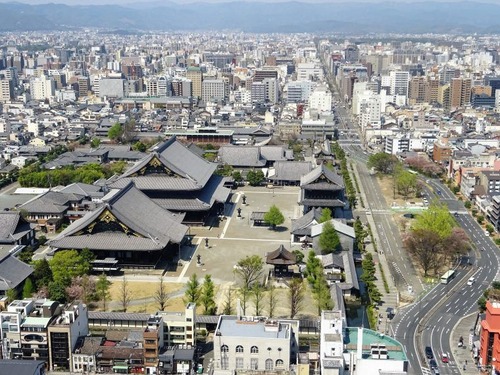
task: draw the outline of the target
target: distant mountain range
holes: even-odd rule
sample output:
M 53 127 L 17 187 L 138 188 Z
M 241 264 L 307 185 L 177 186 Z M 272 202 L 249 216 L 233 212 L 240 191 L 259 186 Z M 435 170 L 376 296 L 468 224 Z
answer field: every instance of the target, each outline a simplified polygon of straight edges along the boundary
M 500 33 L 500 23 L 497 18 L 500 13 L 500 5 L 488 3 L 462 2 L 431 2 L 409 3 L 387 2 L 377 4 L 356 2 L 334 3 L 306 3 L 294 1 L 274 3 L 230 2 L 224 3 L 188 3 L 156 2 L 121 5 L 110 5 L 72 6 L 57 4 L 34 5 L 19 3 L 0 3 L 0 31 L 64 30 L 85 27 L 140 31 L 153 30 L 176 31 L 238 30 L 246 32 L 339 32 L 364 34 L 371 33 Z

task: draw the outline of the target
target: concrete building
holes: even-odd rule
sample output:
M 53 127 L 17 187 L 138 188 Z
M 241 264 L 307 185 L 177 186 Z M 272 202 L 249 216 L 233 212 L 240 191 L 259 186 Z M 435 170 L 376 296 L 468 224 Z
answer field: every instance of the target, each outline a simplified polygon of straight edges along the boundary
M 483 186 L 487 195 L 496 195 L 500 194 L 500 171 L 481 171 L 478 176 L 480 185 Z
M 308 101 L 309 109 L 328 112 L 332 111 L 332 95 L 327 86 L 325 85 L 318 85 L 309 97 Z
M 306 63 L 299 63 L 297 66 L 297 81 L 322 81 L 324 77 L 323 76 L 323 68 L 319 62 L 308 62 Z
M 321 317 L 320 356 L 321 375 L 328 375 L 358 374 L 367 375 L 392 374 L 408 374 L 408 361 L 403 346 L 397 341 L 390 337 L 371 330 L 360 327 L 347 327 L 341 311 L 323 311 Z
M 471 87 L 472 83 L 471 79 L 467 78 L 454 78 L 451 80 L 450 93 L 450 105 L 451 109 L 455 109 L 470 104 L 471 98 Z
M 221 102 L 227 100 L 229 91 L 229 88 L 226 81 L 222 79 L 205 79 L 202 83 L 202 94 L 201 96 L 203 101 L 208 102 Z
M 202 88 L 203 74 L 200 68 L 191 66 L 187 68 L 186 74 L 186 78 L 192 81 L 192 96 L 195 98 L 200 99 L 202 96 Z
M 196 304 L 190 302 L 186 307 L 184 312 L 172 312 L 160 311 L 156 314 L 163 319 L 163 344 L 169 346 L 179 345 L 188 346 L 194 346 L 196 343 L 195 327 L 196 323 Z
M 295 103 L 304 102 L 308 100 L 310 95 L 314 89 L 314 83 L 310 81 L 292 81 L 287 86 L 287 103 Z
M 55 95 L 55 82 L 53 78 L 42 76 L 43 77 L 33 78 L 30 82 L 30 92 L 33 99 L 42 101 L 50 98 Z
M 298 333 L 298 321 L 292 320 L 281 320 L 256 317 L 242 317 L 221 315 L 219 319 L 214 338 L 214 374 L 218 375 L 251 372 L 255 374 L 270 372 L 279 372 L 283 374 L 290 374 L 291 364 L 295 363 L 298 349 L 297 337 Z
M 390 94 L 395 95 L 408 96 L 410 76 L 409 72 L 405 71 L 390 71 Z
M 492 366 L 491 373 L 496 375 L 500 370 L 500 350 L 500 302 L 496 300 L 488 300 L 486 304 L 485 318 L 481 321 L 480 340 L 479 363 L 482 366 Z
M 0 78 L 0 102 L 5 102 L 10 100 L 14 97 L 13 83 L 12 81 L 6 78 Z
M 87 307 L 80 302 L 76 302 L 65 306 L 61 314 L 49 324 L 48 328 L 49 348 L 49 361 L 51 370 L 64 369 L 74 369 L 72 353 L 76 346 L 78 340 L 81 336 L 85 336 L 89 333 L 88 324 L 88 320 Z

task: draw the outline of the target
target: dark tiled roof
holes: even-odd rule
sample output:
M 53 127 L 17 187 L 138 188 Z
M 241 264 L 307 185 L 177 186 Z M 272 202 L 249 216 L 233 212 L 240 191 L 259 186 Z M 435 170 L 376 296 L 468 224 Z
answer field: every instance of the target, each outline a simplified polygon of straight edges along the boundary
M 296 264 L 296 255 L 288 250 L 281 244 L 280 247 L 274 251 L 267 254 L 266 259 L 266 264 L 279 265 L 292 265 Z
M 300 234 L 294 232 L 305 229 L 310 226 L 310 225 L 319 223 L 319 218 L 320 220 L 322 209 L 320 208 L 316 208 L 318 209 L 313 209 L 311 210 L 301 217 L 297 219 L 292 221 L 292 227 L 291 232 L 294 234 Z M 309 233 L 310 235 L 310 229 L 309 231 L 308 235 Z
M 8 255 L 0 261 L 0 290 L 6 291 L 16 287 L 20 284 L 28 277 L 33 273 L 33 268 L 27 264 L 10 255 Z
M 222 146 L 219 150 L 218 155 L 221 163 L 233 166 L 248 167 L 262 167 L 266 165 L 266 160 L 261 154 L 259 147 L 251 146 Z
M 108 312 L 92 311 L 88 311 L 88 320 L 106 320 L 110 321 L 117 320 L 123 320 L 127 321 L 131 320 L 138 321 L 146 321 L 150 318 L 150 314 L 146 313 L 138 313 L 116 312 Z
M 165 248 L 169 242 L 180 243 L 189 228 L 182 224 L 183 215 L 174 214 L 161 207 L 146 196 L 131 183 L 120 191 L 113 191 L 104 198 L 104 204 L 94 211 L 89 213 L 69 226 L 58 236 L 54 240 L 50 241 L 50 245 L 60 248 L 67 248 L 71 244 L 78 248 L 86 243 L 90 249 L 114 248 L 132 250 L 157 250 Z M 106 209 L 120 222 L 140 236 L 128 235 L 122 232 L 104 232 L 97 234 L 77 234 L 86 228 L 100 216 Z
M 14 360 L 0 359 L 0 374 L 30 375 L 34 375 L 39 368 L 44 368 L 45 364 L 45 361 L 33 360 Z
M 200 190 L 202 186 L 197 185 L 195 181 L 188 179 L 174 177 L 170 177 L 165 175 L 149 175 L 147 176 L 124 177 L 117 180 L 110 185 L 111 188 L 122 188 L 129 184 L 132 180 L 139 190 L 144 191 L 152 190 L 169 191 L 195 191 Z
M 31 200 L 20 206 L 20 209 L 24 210 L 30 213 L 48 213 L 61 214 L 68 209 L 68 205 L 72 202 L 80 202 L 83 198 L 83 196 L 72 193 L 66 193 L 51 191 L 45 193 L 32 200 Z
M 323 175 L 329 182 L 336 186 L 340 188 L 344 188 L 344 183 L 342 177 L 336 173 L 327 168 L 324 164 L 322 164 L 301 178 L 301 186 L 308 185 L 313 183 L 319 178 Z
M 176 137 L 172 137 L 167 141 L 157 146 L 153 153 L 147 156 L 136 164 L 123 174 L 123 177 L 128 177 L 138 171 L 148 163 L 153 157 L 157 157 L 163 165 L 173 172 L 184 178 L 194 181 L 199 188 L 203 187 L 210 178 L 216 169 L 217 165 L 206 160 L 190 150 L 176 139 Z
M 273 180 L 288 181 L 300 181 L 301 178 L 306 175 L 312 170 L 312 166 L 310 162 L 279 161 L 274 162 L 275 175 L 269 178 Z

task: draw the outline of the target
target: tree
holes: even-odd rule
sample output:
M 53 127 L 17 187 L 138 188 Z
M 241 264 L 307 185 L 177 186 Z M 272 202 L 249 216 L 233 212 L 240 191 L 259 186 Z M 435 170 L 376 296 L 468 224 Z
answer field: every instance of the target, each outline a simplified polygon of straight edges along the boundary
M 60 282 L 53 281 L 49 283 L 48 287 L 48 291 L 50 299 L 55 300 L 61 303 L 62 304 L 66 302 L 67 301 L 66 286 Z
M 223 312 L 221 312 L 225 315 L 233 315 L 234 310 L 233 309 L 233 295 L 231 287 L 230 289 L 229 287 L 226 293 L 225 300 L 223 306 Z
M 27 246 L 19 253 L 18 258 L 18 259 L 25 263 L 29 263 L 28 264 L 32 262 L 32 258 L 34 253 L 33 249 L 31 246 Z
M 204 281 L 201 288 L 200 301 L 204 309 L 204 314 L 209 315 L 216 315 L 215 292 L 215 285 L 212 279 L 211 280 L 211 275 L 207 274 L 204 278 Z
M 91 143 L 90 142 L 91 148 L 97 149 L 95 148 L 98 148 L 100 146 L 100 142 L 101 143 L 99 138 L 92 138 Z
M 53 275 L 49 263 L 45 257 L 43 259 L 35 261 L 34 264 L 33 278 L 37 289 L 39 289 L 43 287 L 47 287 L 52 280 L 53 282 Z
M 23 298 L 31 298 L 31 297 L 35 290 L 34 287 L 32 280 L 28 277 L 29 278 L 25 279 L 23 287 Z
M 110 298 L 110 294 L 109 290 L 111 285 L 111 283 L 107 278 L 107 277 L 103 272 L 98 278 L 96 284 L 96 291 L 99 301 L 100 299 L 103 303 L 103 310 L 106 311 L 106 304 L 107 302 Z
M 377 171 L 384 174 L 392 174 L 395 168 L 399 163 L 398 159 L 395 155 L 387 154 L 384 152 L 374 154 L 370 155 L 368 159 L 367 166 L 369 168 L 373 168 Z
M 88 276 L 89 275 L 84 275 L 73 278 L 70 286 L 65 289 L 67 295 L 70 300 L 81 300 L 86 304 L 90 302 L 94 297 L 96 287 L 95 279 Z
M 41 234 L 38 238 L 38 242 L 39 246 L 44 246 L 47 241 L 47 240 L 46 236 L 42 235 Z
M 472 206 L 471 202 L 468 200 L 464 202 L 464 205 L 466 209 L 470 209 Z
M 7 290 L 6 295 L 7 298 L 9 303 L 17 299 L 18 297 L 18 291 L 16 289 L 12 288 Z
M 322 231 L 319 239 L 319 243 L 322 254 L 328 254 L 336 251 L 340 249 L 340 239 L 331 221 L 326 221 L 328 222 L 323 223 Z
M 137 142 L 132 145 L 132 150 L 138 151 L 141 152 L 145 152 L 147 149 L 147 145 L 140 141 Z
M 264 214 L 264 221 L 268 223 L 272 226 L 273 229 L 275 229 L 277 225 L 281 225 L 285 220 L 283 215 L 279 209 L 276 205 L 272 205 L 269 210 L 269 211 Z
M 332 211 L 328 208 L 323 208 L 321 212 L 321 215 L 319 219 L 319 223 L 323 223 L 332 219 Z
M 289 288 L 288 292 L 290 308 L 290 318 L 293 319 L 301 309 L 304 299 L 304 285 L 302 279 L 298 278 L 293 278 L 289 283 Z
M 254 303 L 255 313 L 256 316 L 260 316 L 262 312 L 262 303 L 264 296 L 264 289 L 259 283 L 255 283 L 252 288 L 252 294 Z
M 243 285 L 246 289 L 250 289 L 251 285 L 258 279 L 262 276 L 263 272 L 264 263 L 260 256 L 256 255 L 248 256 L 238 262 L 234 270 L 235 275 L 241 279 Z
M 296 260 L 297 264 L 299 264 L 303 262 L 304 256 L 303 252 L 299 250 L 293 250 L 292 253 L 296 256 Z
M 155 291 L 154 298 L 157 303 L 158 303 L 159 309 L 160 311 L 164 311 L 164 310 L 167 305 L 169 298 L 165 284 L 164 283 L 164 279 L 162 275 L 159 279 L 159 282 L 157 290 Z
M 314 283 L 313 288 L 313 296 L 316 302 L 318 310 L 318 315 L 321 315 L 321 310 L 329 310 L 333 308 L 333 305 L 330 293 L 330 289 L 328 285 L 327 281 L 323 273 L 321 273 Z
M 90 272 L 91 266 L 88 260 L 80 255 L 76 250 L 64 250 L 56 253 L 49 263 L 51 268 L 54 281 L 68 287 L 71 283 L 71 279 L 76 276 L 81 276 Z
M 235 182 L 240 183 L 243 179 L 240 171 L 233 171 L 232 175 L 232 179 L 233 178 Z
M 415 219 L 411 228 L 412 230 L 423 229 L 427 229 L 435 232 L 441 238 L 449 237 L 456 222 L 450 214 L 447 206 L 443 204 L 432 203 L 427 210 L 422 211 Z
M 125 276 L 123 276 L 120 286 L 119 291 L 119 297 L 123 312 L 126 312 L 132 298 L 131 293 L 128 282 Z
M 247 180 L 251 186 L 258 186 L 263 182 L 265 177 L 262 171 L 261 170 L 253 171 L 255 170 L 250 170 L 247 175 Z
M 355 220 L 354 226 L 356 242 L 357 247 L 359 251 L 364 252 L 365 248 L 365 241 L 368 235 L 368 233 L 365 229 L 359 217 L 357 217 L 356 222 Z
M 268 289 L 268 294 L 267 298 L 268 304 L 267 302 L 268 310 L 268 314 L 271 319 L 274 315 L 274 313 L 279 302 L 277 293 L 276 292 L 276 287 L 271 283 Z
M 185 292 L 185 296 L 184 301 L 186 303 L 197 303 L 199 299 L 200 295 L 200 285 L 196 274 L 192 274 L 187 283 L 187 288 Z
M 251 289 L 247 288 L 248 287 L 243 287 L 239 289 L 238 293 L 241 299 L 240 300 L 240 304 L 242 311 L 243 315 L 246 315 L 246 310 L 247 304 L 251 294 Z
M 396 174 L 395 179 L 396 186 L 399 193 L 403 196 L 405 200 L 413 193 L 415 193 L 417 186 L 418 180 L 416 175 L 405 170 L 401 170 Z
M 427 276 L 430 269 L 436 266 L 440 251 L 441 253 L 442 240 L 437 232 L 423 227 L 422 229 L 414 229 L 403 238 L 403 242 L 406 248 L 414 257 L 424 272 L 424 276 Z
M 122 126 L 117 121 L 108 131 L 108 138 L 116 142 L 120 140 L 124 132 Z

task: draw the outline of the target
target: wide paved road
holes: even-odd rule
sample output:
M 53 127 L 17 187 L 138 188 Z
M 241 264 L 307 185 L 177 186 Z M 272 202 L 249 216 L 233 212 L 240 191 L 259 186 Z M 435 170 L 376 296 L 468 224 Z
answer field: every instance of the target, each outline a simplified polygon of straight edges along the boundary
M 438 180 L 432 179 L 426 181 L 432 189 L 428 190 L 430 194 L 434 194 L 434 198 L 448 205 L 451 212 L 458 212 L 455 219 L 473 241 L 475 250 L 457 262 L 456 277 L 447 284 L 438 284 L 428 293 L 421 296 L 416 303 L 404 309 L 400 315 L 396 317 L 393 323 L 393 328 L 397 339 L 403 343 L 408 355 L 411 373 L 418 374 L 428 373 L 428 362 L 423 356 L 423 350 L 425 346 L 431 346 L 437 361 L 441 374 L 459 374 L 460 371 L 453 356 L 453 346 L 459 343 L 450 342 L 451 331 L 461 318 L 477 311 L 477 301 L 487 287 L 496 279 L 500 262 L 497 247 L 480 226 L 466 211 L 461 202 L 457 201 L 451 191 Z M 444 364 L 441 360 L 443 352 L 450 357 L 450 363 Z M 473 285 L 467 285 L 467 279 L 473 275 L 476 281 Z

